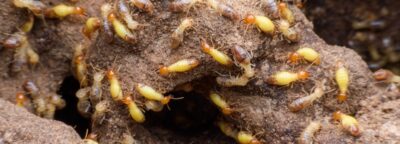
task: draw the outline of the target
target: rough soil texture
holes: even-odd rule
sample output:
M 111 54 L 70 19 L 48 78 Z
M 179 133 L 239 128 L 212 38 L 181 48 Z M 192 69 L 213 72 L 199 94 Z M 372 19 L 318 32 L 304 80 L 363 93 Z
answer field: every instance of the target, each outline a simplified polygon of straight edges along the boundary
M 131 45 L 115 37 L 112 44 L 107 43 L 102 33 L 94 39 L 87 56 L 87 61 L 92 65 L 90 75 L 96 71 L 112 68 L 116 71 L 125 92 L 132 91 L 137 101 L 144 101 L 133 89 L 135 84 L 139 82 L 149 85 L 161 92 L 176 94 L 175 97 L 183 96 L 185 100 L 176 100 L 171 103 L 171 111 L 166 109 L 160 114 L 146 113 L 146 124 L 138 124 L 131 119 L 125 106 L 112 100 L 108 91 L 108 82 L 104 81 L 103 94 L 102 98 L 110 104 L 109 110 L 106 114 L 106 120 L 101 124 L 97 123 L 98 119 L 93 120 L 91 131 L 99 135 L 99 143 L 117 143 L 123 140 L 124 135 L 132 135 L 137 142 L 146 143 L 234 143 L 220 132 L 213 124 L 216 119 L 223 117 L 241 129 L 256 134 L 257 138 L 266 143 L 293 143 L 310 121 L 315 120 L 323 122 L 323 128 L 315 137 L 316 143 L 390 143 L 400 139 L 399 114 L 399 92 L 387 92 L 384 86 L 377 87 L 365 62 L 352 50 L 342 47 L 328 45 L 313 32 L 313 26 L 297 8 L 290 7 L 295 12 L 296 22 L 295 27 L 302 37 L 299 43 L 289 43 L 278 35 L 271 37 L 260 32 L 254 27 L 249 27 L 246 31 L 246 25 L 241 22 L 231 22 L 203 4 L 198 4 L 186 13 L 172 13 L 167 11 L 168 1 L 154 1 L 156 12 L 152 15 L 133 9 L 133 18 L 146 26 L 135 32 L 140 39 L 137 45 Z M 30 41 L 41 56 L 40 66 L 35 69 L 28 69 L 17 76 L 9 75 L 8 65 L 12 59 L 12 50 L 1 50 L 0 55 L 1 88 L 0 95 L 2 99 L 14 102 L 16 92 L 22 91 L 22 83 L 28 79 L 35 81 L 40 86 L 42 93 L 56 92 L 64 78 L 70 75 L 70 66 L 73 47 L 84 39 L 80 31 L 84 21 L 83 17 L 72 16 L 61 21 L 46 19 L 46 23 L 38 19 L 33 31 L 30 35 Z M 222 75 L 240 75 L 239 67 L 227 68 L 218 64 L 200 50 L 200 38 L 206 39 L 219 49 L 230 55 L 229 49 L 235 45 L 240 45 L 252 52 L 256 75 L 245 87 L 224 88 L 216 84 L 215 77 Z M 307 109 L 294 114 L 288 110 L 287 104 L 296 98 L 310 93 L 316 81 L 327 80 L 327 88 L 329 92 Z M 291 70 L 295 71 L 307 69 L 311 74 L 310 80 L 283 87 L 269 85 L 264 83 L 265 78 L 280 70 Z M 349 99 L 341 105 L 336 101 L 337 87 L 333 79 L 335 65 L 338 60 L 344 61 L 350 72 L 351 84 L 349 90 Z M 320 66 L 311 66 L 307 64 L 291 66 L 286 63 L 287 54 L 303 46 L 314 47 L 321 55 L 322 61 Z M 360 138 L 355 138 L 342 131 L 330 118 L 332 113 L 337 110 L 356 116 L 364 130 L 364 134 Z M 9 21 L 0 21 L 0 38 L 4 38 L 7 33 L 15 32 L 15 26 L 22 22 L 17 14 L 24 14 L 24 10 L 15 10 L 8 1 L 1 3 L 0 18 Z M 201 60 L 200 66 L 189 72 L 163 77 L 158 74 L 158 70 L 161 65 L 168 65 L 178 60 L 191 57 Z M 193 17 L 196 26 L 185 34 L 184 44 L 177 49 L 169 49 L 170 35 L 184 17 Z M 231 116 L 221 116 L 208 101 L 208 93 L 211 89 L 224 96 L 235 111 Z M 247 14 L 264 15 L 262 8 L 256 0 L 226 1 L 225 3 L 233 6 L 243 16 Z M 77 4 L 85 8 L 89 16 L 100 16 L 99 7 L 104 1 L 100 0 L 96 1 L 88 0 Z M 197 118 L 188 122 L 162 122 L 174 116 L 181 116 L 179 112 L 191 113 L 184 118 Z M 189 82 L 193 83 L 194 91 L 190 93 L 173 92 L 175 87 Z M 41 143 L 45 135 L 41 135 L 34 139 L 30 139 L 30 143 Z M 200 132 L 188 133 L 190 128 L 203 127 Z M 41 132 L 40 126 L 31 126 L 28 130 Z M 21 129 L 9 129 L 5 130 L 12 133 L 22 133 Z M 203 102 L 197 104 L 191 98 Z M 189 109 L 192 101 L 195 108 Z M 53 4 L 61 3 L 55 0 Z M 32 117 L 30 114 L 20 114 Z M 0 105 L 3 109 L 8 106 Z M 61 127 L 60 125 L 48 128 Z M 389 132 L 386 127 L 392 128 Z M 6 114 L 0 113 L 1 117 Z

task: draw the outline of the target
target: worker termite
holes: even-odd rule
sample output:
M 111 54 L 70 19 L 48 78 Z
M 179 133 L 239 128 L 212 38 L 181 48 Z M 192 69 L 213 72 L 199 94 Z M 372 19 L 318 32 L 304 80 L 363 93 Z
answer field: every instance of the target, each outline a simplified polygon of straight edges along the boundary
M 251 134 L 248 133 L 244 131 L 239 131 L 237 137 L 237 139 L 238 143 L 243 144 L 261 144 L 261 142 Z
M 143 84 L 138 83 L 136 86 L 136 91 L 144 97 L 149 100 L 152 100 L 157 101 L 164 105 L 168 104 L 169 102 L 172 98 L 172 96 L 165 96 L 157 91 L 151 87 Z
M 393 74 L 394 73 L 388 70 L 382 69 L 379 70 L 375 72 L 374 72 L 373 76 L 375 80 L 379 81 L 383 81 L 389 83 L 400 83 L 400 76 Z
M 214 92 L 210 92 L 210 96 L 209 94 L 210 99 L 221 111 L 224 115 L 230 115 L 233 111 L 233 110 L 229 105 L 221 96 Z
M 46 6 L 43 2 L 34 0 L 13 0 L 13 3 L 16 7 L 21 8 L 26 8 L 33 12 L 36 16 L 41 16 L 46 8 Z
M 219 2 L 216 0 L 208 0 L 206 1 L 208 5 L 214 9 L 223 16 L 235 21 L 239 19 L 239 15 L 237 11 L 233 9 L 234 8 L 230 6 Z
M 159 112 L 163 110 L 164 105 L 160 102 L 151 100 L 147 100 L 145 103 L 145 106 L 147 110 L 151 110 L 155 112 Z
M 86 37 L 90 39 L 93 33 L 101 26 L 101 22 L 99 18 L 94 17 L 90 17 L 92 18 L 87 19 L 85 25 L 82 30 L 82 32 Z
M 136 38 L 130 30 L 118 19 L 114 13 L 110 13 L 108 16 L 108 19 L 111 23 L 113 27 L 115 32 L 119 37 L 125 41 L 133 44 L 137 42 Z
M 286 71 L 281 71 L 273 75 L 266 79 L 266 82 L 270 84 L 283 86 L 291 84 L 293 82 L 298 81 L 305 80 L 309 78 L 309 73 L 305 71 L 300 71 L 295 73 Z
M 200 1 L 201 0 L 177 0 L 175 1 L 170 3 L 169 6 L 169 10 L 173 12 L 183 12 L 187 11 L 196 3 Z
M 278 18 L 279 16 L 278 6 L 277 5 L 276 0 L 262 0 L 261 2 L 264 4 L 266 13 L 270 15 L 273 18 Z
M 298 138 L 298 140 L 297 138 L 299 144 L 310 144 L 314 143 L 313 140 L 314 134 L 320 130 L 321 128 L 322 127 L 320 122 L 314 121 L 310 123 L 304 130 Z
M 113 100 L 118 101 L 123 99 L 123 94 L 121 86 L 118 79 L 116 75 L 112 69 L 111 69 L 107 71 L 106 75 L 110 84 L 110 92 L 113 99 Z
M 281 17 L 289 22 L 290 26 L 291 25 L 293 24 L 295 20 L 294 16 L 292 12 L 288 7 L 286 3 L 282 2 L 280 2 L 278 7 L 279 11 Z
M 77 99 L 78 97 L 77 109 L 81 116 L 87 118 L 91 116 L 91 104 L 89 100 L 90 87 L 85 87 L 87 88 L 82 88 L 77 91 L 76 94 Z
M 154 12 L 154 7 L 153 3 L 149 0 L 130 0 L 130 3 L 138 8 L 147 12 L 151 14 Z
M 343 112 L 338 111 L 333 114 L 333 119 L 337 121 L 340 121 L 340 123 L 343 129 L 344 129 L 352 135 L 355 136 L 360 136 L 360 135 L 362 132 L 357 120 L 353 117 L 342 113 Z
M 127 96 L 125 96 L 122 100 L 123 103 L 126 104 L 129 110 L 129 112 L 131 116 L 135 121 L 139 123 L 143 123 L 145 121 L 145 117 L 142 111 L 136 104 L 129 95 Z
M 102 5 L 100 9 L 101 9 L 102 28 L 101 30 L 105 33 L 106 37 L 105 36 L 105 41 L 106 39 L 108 43 L 112 42 L 113 36 L 114 35 L 112 30 L 110 22 L 108 20 L 108 16 L 112 11 L 112 6 L 108 3 L 106 3 Z
M 87 70 L 87 65 L 85 59 L 83 55 L 78 55 L 80 56 L 75 57 L 75 74 L 77 79 L 80 83 L 81 86 L 84 87 L 88 85 Z
M 60 4 L 50 8 L 46 9 L 45 14 L 46 17 L 51 18 L 59 18 L 61 19 L 67 16 L 72 15 L 84 15 L 85 13 L 83 8 L 79 7 L 72 6 L 68 6 L 64 4 Z
M 339 88 L 339 93 L 337 97 L 338 101 L 340 102 L 344 102 L 347 98 L 347 92 L 349 85 L 349 81 L 350 81 L 349 77 L 349 73 L 347 69 L 342 61 L 338 61 L 336 65 L 335 79 Z
M 295 100 L 288 105 L 288 108 L 293 112 L 297 112 L 303 109 L 308 107 L 309 106 L 316 100 L 323 96 L 325 92 L 324 93 L 325 89 L 324 82 L 321 83 L 320 82 L 314 90 L 314 92 L 307 96 L 299 98 Z
M 90 93 L 90 97 L 91 101 L 95 102 L 95 103 L 101 99 L 102 93 L 102 79 L 103 81 L 105 74 L 104 76 L 104 72 L 97 72 L 93 74 L 93 80 Z
M 29 21 L 27 21 L 21 26 L 21 30 L 26 33 L 31 31 L 33 27 L 34 23 L 34 16 L 31 14 L 30 13 L 28 20 Z
M 159 71 L 160 75 L 165 76 L 166 76 L 171 73 L 182 72 L 186 72 L 193 69 L 194 68 L 196 68 L 200 63 L 197 59 L 191 58 L 190 59 L 186 59 L 180 60 L 168 66 L 165 66 L 161 67 Z
M 216 78 L 216 82 L 220 85 L 227 87 L 238 86 L 246 86 L 250 79 L 247 77 L 243 75 L 242 76 L 234 77 L 218 77 Z
M 298 42 L 300 40 L 300 36 L 299 35 L 294 29 L 290 28 L 290 25 L 288 21 L 284 20 L 279 20 L 277 25 L 279 30 L 285 38 L 291 42 Z
M 20 107 L 24 107 L 24 104 L 27 99 L 27 98 L 24 94 L 19 92 L 19 93 L 16 94 L 16 105 Z
M 292 64 L 296 64 L 303 60 L 305 60 L 314 64 L 315 64 L 319 65 L 321 61 L 320 58 L 320 54 L 313 49 L 312 48 L 304 47 L 299 49 L 295 52 L 289 54 L 288 62 Z
M 272 35 L 274 34 L 275 30 L 275 26 L 273 22 L 267 17 L 265 16 L 260 16 L 248 15 L 243 19 L 244 23 L 249 24 L 254 24 L 262 31 L 267 34 Z
M 97 123 L 102 124 L 103 120 L 104 122 L 105 117 L 105 113 L 107 112 L 109 105 L 110 104 L 106 101 L 105 100 L 98 102 L 95 107 L 95 110 L 92 116 L 93 121 L 97 119 L 99 119 L 99 122 Z
M 173 34 L 171 36 L 171 48 L 175 48 L 179 47 L 182 42 L 183 42 L 184 36 L 184 31 L 187 29 L 192 27 L 193 25 L 193 19 L 191 18 L 185 18 L 178 27 L 178 28 L 174 30 Z
M 212 47 L 204 40 L 202 40 L 201 43 L 201 48 L 203 52 L 211 56 L 214 60 L 223 65 L 227 66 L 231 66 L 233 63 L 232 59 L 229 56 L 222 52 L 218 50 L 213 47 Z
M 97 140 L 96 142 L 97 138 L 97 134 L 91 133 L 86 136 L 85 137 L 83 140 L 83 143 L 86 144 L 98 144 Z
M 14 73 L 20 72 L 23 68 L 24 65 L 28 63 L 34 66 L 39 62 L 39 55 L 35 52 L 31 46 L 25 33 L 23 32 L 17 32 L 3 42 L 3 45 L 7 48 L 15 48 L 13 62 L 11 66 L 11 71 Z
M 39 89 L 36 84 L 32 81 L 26 81 L 23 85 L 24 90 L 34 99 L 39 97 Z
M 132 16 L 131 15 L 130 9 L 127 5 L 125 0 L 118 0 L 117 3 L 116 8 L 117 6 L 118 13 L 123 20 L 124 20 L 127 25 L 127 26 L 130 30 L 134 30 L 138 28 L 139 24 L 137 21 L 133 20 Z

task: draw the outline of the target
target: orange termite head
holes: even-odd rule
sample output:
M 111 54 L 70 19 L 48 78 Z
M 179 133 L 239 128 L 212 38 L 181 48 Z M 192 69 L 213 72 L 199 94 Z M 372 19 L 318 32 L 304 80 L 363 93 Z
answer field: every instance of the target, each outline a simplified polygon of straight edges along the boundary
M 301 57 L 298 53 L 294 52 L 290 53 L 289 54 L 288 62 L 291 64 L 296 64 L 300 61 Z
M 159 71 L 159 74 L 163 76 L 167 76 L 169 73 L 169 71 L 167 67 L 166 66 L 162 66 Z
M 309 78 L 309 73 L 306 71 L 300 71 L 297 73 L 299 80 L 305 80 Z
M 169 103 L 172 98 L 172 96 L 168 96 L 164 97 L 161 101 L 160 100 L 161 104 L 165 105 Z
M 131 97 L 132 96 L 127 95 L 129 96 L 125 96 L 121 101 L 123 101 L 121 102 L 127 105 L 133 102 L 133 101 Z
M 211 50 L 211 46 L 204 40 L 201 40 L 201 48 L 203 52 L 207 53 Z
M 75 58 L 75 63 L 78 64 L 82 62 L 83 60 L 84 62 L 84 56 L 82 55 L 80 55 Z
M 97 137 L 98 135 L 94 133 L 91 133 L 87 135 L 85 139 L 97 140 Z
M 110 13 L 107 18 L 109 21 L 114 21 L 116 19 L 116 15 L 114 13 Z
M 114 71 L 112 69 L 108 69 L 110 70 L 107 70 L 106 75 L 108 79 L 112 79 L 115 75 Z
M 262 144 L 259 140 L 255 139 L 251 140 L 249 144 Z
M 249 24 L 254 24 L 256 19 L 257 18 L 253 15 L 250 14 L 246 15 L 244 19 L 243 18 L 244 23 Z
M 279 9 L 283 9 L 287 8 L 287 7 L 286 3 L 282 2 L 280 4 L 279 2 L 279 7 L 278 5 Z
M 19 103 L 23 103 L 26 99 L 25 95 L 22 93 L 20 92 L 16 94 L 16 101 Z
M 347 100 L 347 95 L 344 93 L 340 93 L 337 97 L 339 103 L 341 103 Z
M 373 73 L 373 76 L 375 80 L 379 81 L 383 81 L 389 79 L 393 76 L 393 73 L 391 71 L 383 69 L 381 69 Z
M 341 117 L 343 113 L 339 111 L 337 111 L 333 113 L 333 120 L 338 121 L 340 121 Z
M 340 60 L 338 61 L 337 61 L 335 66 L 336 68 L 337 69 L 345 67 L 344 63 L 342 63 L 344 62 Z
M 233 111 L 233 109 L 228 107 L 227 108 L 223 108 L 222 111 L 223 114 L 226 115 L 230 115 Z
M 83 15 L 85 15 L 85 10 L 81 7 L 75 7 L 74 12 L 74 14 Z

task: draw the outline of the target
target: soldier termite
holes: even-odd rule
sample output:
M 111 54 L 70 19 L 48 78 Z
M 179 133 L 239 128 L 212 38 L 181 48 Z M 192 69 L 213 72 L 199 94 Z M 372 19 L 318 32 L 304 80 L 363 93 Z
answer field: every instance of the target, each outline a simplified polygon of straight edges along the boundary
M 87 38 L 91 39 L 92 34 L 101 26 L 101 22 L 99 18 L 94 17 L 90 17 L 90 18 L 86 20 L 85 26 L 83 27 L 82 32 Z
M 261 1 L 265 8 L 266 13 L 270 15 L 273 18 L 278 18 L 279 16 L 279 12 L 278 7 L 276 1 L 277 0 L 263 0 Z
M 265 16 L 260 16 L 248 15 L 243 19 L 244 23 L 249 24 L 255 24 L 259 29 L 265 33 L 270 35 L 274 35 L 275 30 L 275 26 L 273 22 L 267 17 Z
M 361 129 L 359 125 L 357 120 L 353 117 L 342 113 L 343 112 L 338 111 L 333 114 L 333 119 L 337 121 L 340 121 L 340 123 L 343 129 L 350 133 L 351 135 L 356 136 L 360 136 L 361 132 Z
M 33 12 L 36 16 L 42 16 L 45 9 L 46 9 L 46 5 L 43 2 L 34 0 L 13 0 L 13 3 L 16 7 L 21 8 L 26 8 Z
M 85 87 L 87 88 L 83 88 L 79 89 L 76 93 L 76 96 L 78 99 L 77 107 L 78 111 L 83 117 L 88 118 L 91 116 L 91 104 L 89 100 L 90 87 Z
M 295 73 L 293 72 L 284 71 L 280 71 L 266 79 L 266 82 L 270 84 L 283 86 L 291 84 L 293 82 L 297 81 L 304 80 L 308 79 L 309 75 L 309 73 L 305 71 L 300 71 Z
M 143 123 L 145 121 L 145 117 L 142 111 L 136 104 L 129 95 L 127 96 L 125 96 L 122 100 L 123 103 L 126 104 L 129 110 L 129 112 L 131 116 L 135 121 L 139 123 Z
M 24 94 L 19 92 L 19 93 L 16 94 L 16 105 L 20 107 L 24 107 L 24 104 L 27 99 L 27 98 Z
M 102 5 L 100 9 L 101 9 L 102 29 L 101 29 L 105 35 L 106 35 L 105 40 L 107 40 L 108 43 L 112 42 L 113 36 L 114 35 L 112 29 L 110 22 L 108 20 L 108 16 L 112 11 L 112 6 L 108 3 L 106 3 Z
M 233 9 L 234 8 L 230 6 L 220 2 L 216 0 L 208 0 L 206 1 L 208 5 L 214 9 L 223 16 L 228 18 L 234 21 L 238 20 L 240 17 L 237 11 Z
M 154 12 L 154 7 L 153 3 L 149 0 L 129 0 L 131 4 L 138 8 L 147 12 L 151 14 Z
M 165 96 L 162 94 L 156 91 L 156 90 L 149 86 L 142 84 L 141 85 L 140 83 L 136 85 L 136 91 L 144 97 L 149 100 L 152 100 L 157 101 L 164 105 L 168 104 L 172 97 L 173 96 Z
M 337 97 L 338 101 L 340 102 L 344 102 L 347 98 L 347 92 L 349 85 L 350 80 L 349 77 L 349 73 L 347 69 L 342 61 L 338 61 L 336 65 L 335 79 L 337 84 L 339 88 L 339 93 Z
M 91 101 L 95 102 L 95 103 L 101 99 L 102 93 L 102 79 L 103 81 L 105 74 L 104 76 L 104 72 L 97 72 L 93 74 L 93 80 L 90 93 L 90 97 Z
M 314 121 L 312 122 L 310 122 L 310 123 L 304 130 L 298 138 L 297 140 L 299 144 L 310 144 L 314 143 L 313 140 L 314 134 L 320 130 L 321 128 L 322 127 L 320 122 Z
M 121 86 L 119 82 L 118 78 L 115 73 L 112 69 L 111 69 L 107 71 L 106 75 L 110 84 L 110 93 L 114 101 L 118 101 L 123 99 L 123 94 Z
M 170 3 L 169 6 L 169 10 L 173 12 L 183 12 L 187 11 L 196 3 L 200 1 L 201 0 L 177 0 L 175 1 Z
M 294 16 L 292 12 L 288 7 L 286 3 L 282 2 L 280 2 L 278 7 L 280 16 L 284 19 L 288 21 L 290 25 L 294 25 L 293 24 L 295 20 Z
M 50 8 L 46 9 L 45 14 L 46 17 L 51 18 L 59 18 L 61 19 L 67 17 L 65 16 L 74 15 L 84 15 L 85 13 L 83 8 L 79 7 L 72 6 L 68 6 L 64 4 L 60 4 Z
M 299 49 L 295 52 L 289 54 L 288 62 L 292 64 L 296 64 L 303 60 L 305 60 L 314 64 L 315 64 L 319 65 L 321 61 L 320 58 L 320 54 L 312 48 L 304 47 Z
M 127 25 L 127 27 L 131 30 L 136 30 L 138 28 L 139 24 L 137 21 L 133 20 L 132 16 L 131 15 L 130 9 L 127 5 L 125 0 L 118 0 L 116 5 L 118 12 L 118 13 L 123 20 L 124 20 Z
M 108 19 L 111 23 L 113 27 L 115 32 L 119 37 L 125 41 L 133 44 L 137 42 L 136 38 L 130 30 L 118 19 L 114 13 L 110 13 L 108 16 Z
M 279 30 L 285 38 L 291 42 L 298 42 L 300 40 L 300 36 L 299 35 L 294 29 L 290 28 L 290 24 L 285 20 L 279 20 L 277 25 Z
M 211 56 L 214 60 L 223 65 L 227 66 L 231 66 L 233 63 L 232 59 L 229 56 L 222 52 L 218 50 L 213 47 L 212 47 L 204 40 L 202 40 L 201 43 L 201 48 L 203 52 Z
M 178 28 L 174 30 L 173 34 L 171 36 L 171 48 L 176 48 L 180 46 L 183 41 L 184 37 L 184 31 L 189 28 L 191 28 L 193 25 L 193 19 L 191 18 L 185 18 L 178 27 Z
M 233 110 L 229 105 L 221 96 L 214 92 L 210 92 L 210 96 L 209 94 L 210 99 L 221 111 L 224 115 L 228 115 L 232 113 L 233 111 Z
M 375 72 L 374 72 L 373 76 L 375 80 L 379 81 L 383 81 L 389 83 L 400 83 L 400 76 L 393 74 L 394 73 L 388 70 L 382 69 L 379 70 Z
M 325 91 L 324 81 L 322 82 L 317 84 L 316 89 L 315 87 L 314 92 L 307 96 L 299 98 L 295 100 L 288 105 L 288 108 L 293 112 L 297 112 L 305 108 L 306 108 L 311 105 L 314 101 L 318 99 L 324 95 Z
M 160 75 L 165 76 L 166 76 L 171 73 L 182 72 L 186 72 L 191 70 L 199 65 L 200 63 L 197 59 L 191 58 L 190 59 L 186 59 L 180 60 L 168 66 L 165 66 L 161 67 L 159 71 Z

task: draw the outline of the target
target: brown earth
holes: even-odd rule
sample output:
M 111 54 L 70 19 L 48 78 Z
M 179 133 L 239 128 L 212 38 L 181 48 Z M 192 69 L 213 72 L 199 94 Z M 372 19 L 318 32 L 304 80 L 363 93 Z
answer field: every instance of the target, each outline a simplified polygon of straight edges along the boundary
M 125 92 L 132 91 L 135 84 L 139 82 L 149 85 L 161 92 L 172 94 L 176 97 L 184 97 L 184 100 L 173 100 L 170 105 L 171 110 L 165 109 L 161 113 L 146 112 L 146 123 L 138 124 L 131 119 L 125 106 L 112 100 L 108 92 L 108 82 L 104 81 L 103 94 L 102 98 L 110 104 L 105 120 L 101 125 L 98 118 L 94 119 L 90 127 L 91 131 L 99 135 L 99 143 L 117 143 L 122 141 L 125 135 L 132 135 L 136 141 L 143 143 L 233 143 L 234 141 L 222 134 L 214 124 L 216 120 L 222 118 L 233 123 L 240 129 L 256 134 L 257 138 L 266 143 L 293 143 L 304 128 L 313 120 L 323 121 L 323 128 L 315 137 L 316 143 L 394 143 L 400 138 L 399 115 L 399 92 L 385 90 L 386 85 L 376 86 L 366 63 L 352 50 L 342 47 L 328 45 L 313 32 L 313 26 L 296 7 L 290 7 L 295 12 L 296 22 L 295 27 L 303 39 L 297 43 L 289 43 L 278 35 L 271 37 L 260 32 L 254 27 L 247 28 L 242 22 L 231 22 L 203 4 L 198 4 L 186 13 L 171 13 L 167 11 L 168 1 L 154 1 L 156 12 L 152 15 L 133 9 L 133 18 L 146 26 L 135 32 L 141 40 L 134 46 L 115 37 L 110 45 L 101 32 L 93 41 L 86 60 L 91 64 L 89 76 L 100 69 L 105 70 L 112 68 L 116 71 Z M 60 20 L 37 20 L 33 31 L 29 35 L 30 41 L 40 55 L 40 65 L 34 69 L 28 69 L 15 76 L 9 74 L 9 64 L 12 60 L 12 51 L 5 49 L 0 52 L 0 69 L 1 75 L 0 98 L 15 103 L 15 94 L 22 90 L 22 83 L 27 80 L 33 80 L 38 84 L 43 94 L 54 93 L 74 93 L 72 92 L 59 92 L 63 80 L 71 75 L 70 66 L 74 46 L 84 39 L 80 31 L 84 21 L 84 17 L 73 16 Z M 256 69 L 256 75 L 246 87 L 224 88 L 215 83 L 215 77 L 222 75 L 240 75 L 240 68 L 227 68 L 218 64 L 200 50 L 200 37 L 212 41 L 214 46 L 230 55 L 229 49 L 235 45 L 241 45 L 253 54 L 252 62 Z M 327 87 L 329 92 L 309 108 L 294 114 L 288 110 L 287 104 L 296 98 L 310 93 L 316 81 L 328 80 Z M 25 11 L 14 8 L 9 1 L 1 2 L 0 18 L 7 21 L 0 21 L 0 40 L 16 31 L 15 27 L 21 24 Z M 284 87 L 273 86 L 263 83 L 264 79 L 278 70 L 291 70 L 295 71 L 307 69 L 311 74 L 310 80 Z M 337 87 L 333 79 L 335 63 L 339 60 L 344 61 L 350 72 L 351 84 L 349 89 L 350 97 L 345 103 L 340 104 L 336 101 Z M 322 62 L 319 66 L 300 65 L 292 67 L 286 63 L 287 54 L 303 46 L 313 47 L 321 54 Z M 359 120 L 364 132 L 361 137 L 355 138 L 342 131 L 337 124 L 330 119 L 331 115 L 336 109 L 355 116 Z M 201 60 L 201 65 L 190 72 L 163 77 L 158 74 L 158 70 L 161 65 L 168 65 L 178 60 L 191 57 Z M 186 33 L 183 45 L 177 49 L 169 49 L 170 34 L 184 17 L 192 17 L 197 25 Z M 224 96 L 235 111 L 231 116 L 222 116 L 208 100 L 208 93 L 211 89 Z M 249 0 L 225 2 L 231 5 L 243 16 L 249 13 L 260 15 L 265 14 L 257 1 Z M 45 123 L 29 127 L 30 131 L 43 134 L 31 139 L 29 143 L 42 143 L 44 138 L 49 138 L 45 131 L 41 131 L 40 127 L 55 129 L 64 126 L 66 131 L 70 129 L 61 124 L 49 125 Z M 99 7 L 105 1 L 82 1 L 79 5 L 86 8 L 89 16 L 99 16 Z M 19 134 L 26 129 L 25 125 L 11 124 L 0 131 L 4 131 Z M 195 89 L 190 93 L 174 90 L 177 85 L 191 82 Z M 37 117 L 33 120 L 18 118 L 25 122 L 45 121 Z M 144 101 L 138 94 L 133 93 L 137 101 Z M 4 109 L 11 106 L 1 103 L 0 108 Z M 61 1 L 54 0 L 46 4 L 57 4 Z M 25 118 L 33 115 L 21 113 Z M 65 139 L 69 140 L 69 136 L 65 134 Z M 0 113 L 2 118 L 7 113 Z M 180 117 L 184 121 L 177 121 Z M 11 139 L 11 143 L 18 140 Z M 70 99 L 63 95 L 65 99 Z

